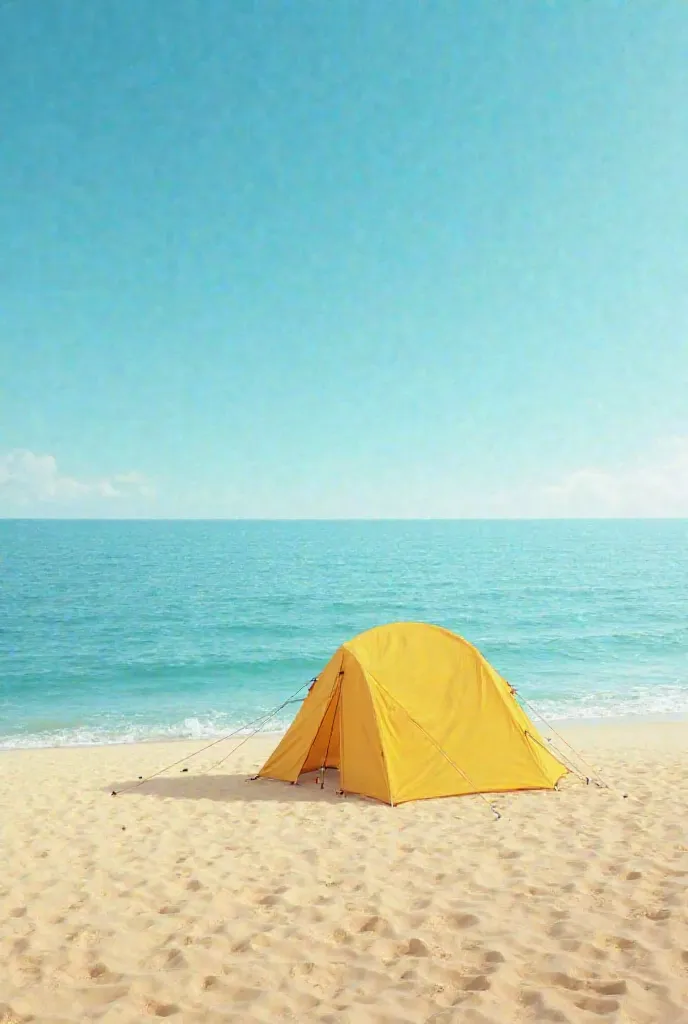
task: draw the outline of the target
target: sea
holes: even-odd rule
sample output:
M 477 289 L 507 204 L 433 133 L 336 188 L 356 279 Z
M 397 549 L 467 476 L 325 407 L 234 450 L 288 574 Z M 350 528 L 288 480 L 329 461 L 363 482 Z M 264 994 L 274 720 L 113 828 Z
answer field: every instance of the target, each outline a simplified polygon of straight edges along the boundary
M 537 711 L 551 721 L 688 715 L 688 521 L 365 521 L 333 522 L 1 520 L 0 525 L 0 748 L 20 748 L 123 743 L 185 737 L 202 740 L 239 730 L 280 730 L 290 722 L 298 704 L 279 705 L 303 696 L 303 688 L 342 642 L 377 624 L 403 620 L 438 623 L 470 639 Z

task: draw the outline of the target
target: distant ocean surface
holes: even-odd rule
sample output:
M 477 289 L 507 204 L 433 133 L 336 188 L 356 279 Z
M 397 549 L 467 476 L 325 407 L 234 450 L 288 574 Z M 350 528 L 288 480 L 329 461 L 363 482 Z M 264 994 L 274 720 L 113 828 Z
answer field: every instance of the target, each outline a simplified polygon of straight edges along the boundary
M 467 637 L 528 700 L 551 720 L 688 713 L 688 521 L 408 522 L 101 522 L 0 520 L 0 747 L 23 747 L 112 743 L 176 737 L 206 738 L 251 725 L 315 675 L 340 643 L 373 625 L 396 620 L 418 620 L 439 623 Z M 290 705 L 264 728 L 283 729 L 297 709 Z

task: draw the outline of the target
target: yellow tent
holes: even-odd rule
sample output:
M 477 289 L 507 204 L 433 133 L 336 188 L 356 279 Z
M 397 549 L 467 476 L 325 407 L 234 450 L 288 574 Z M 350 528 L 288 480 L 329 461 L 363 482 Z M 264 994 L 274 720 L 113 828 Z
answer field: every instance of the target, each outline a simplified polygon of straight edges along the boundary
M 375 628 L 342 645 L 316 680 L 285 736 L 260 771 L 258 776 L 295 782 L 301 774 L 327 767 L 339 768 L 342 791 L 368 796 L 392 804 L 423 798 L 516 790 L 553 788 L 567 770 L 550 752 L 513 695 L 510 687 L 469 642 L 440 627 L 415 623 L 398 623 Z

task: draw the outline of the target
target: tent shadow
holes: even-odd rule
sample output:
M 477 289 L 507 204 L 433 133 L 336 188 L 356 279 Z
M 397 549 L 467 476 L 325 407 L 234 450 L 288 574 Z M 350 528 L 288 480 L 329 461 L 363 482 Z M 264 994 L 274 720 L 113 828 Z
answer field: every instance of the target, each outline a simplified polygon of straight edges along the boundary
M 150 796 L 167 799 L 208 800 L 231 803 L 275 802 L 282 803 L 318 802 L 335 803 L 343 799 L 339 794 L 339 772 L 332 770 L 327 772 L 324 789 L 321 789 L 314 773 L 302 777 L 296 785 L 269 779 L 251 779 L 244 775 L 199 775 L 185 774 L 181 776 L 156 778 L 146 782 L 132 781 L 116 783 L 108 788 L 108 792 L 114 791 L 118 797 L 137 796 Z M 352 795 L 347 795 L 346 799 L 359 799 Z

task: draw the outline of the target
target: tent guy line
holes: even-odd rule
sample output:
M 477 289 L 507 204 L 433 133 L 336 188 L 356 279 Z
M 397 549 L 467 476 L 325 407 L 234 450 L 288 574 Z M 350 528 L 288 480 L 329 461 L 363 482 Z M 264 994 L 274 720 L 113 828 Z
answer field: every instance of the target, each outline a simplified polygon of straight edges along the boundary
M 294 694 L 270 712 L 251 722 L 217 738 L 199 749 L 189 754 L 145 777 L 140 777 L 137 782 L 118 790 L 112 790 L 111 795 L 116 796 L 138 788 L 147 782 L 196 757 L 207 750 L 234 737 L 248 728 L 256 726 L 239 744 L 219 761 L 205 770 L 204 774 L 223 763 L 245 742 L 257 734 L 266 723 L 275 717 L 282 710 L 291 703 L 300 703 L 303 699 L 296 696 L 307 686 L 313 684 L 315 680 L 310 680 L 309 683 L 302 684 Z
M 580 771 L 569 757 L 559 750 L 551 740 L 548 741 L 561 759 L 567 763 L 572 773 L 577 775 L 588 784 L 592 781 L 600 788 L 613 789 L 601 775 L 598 770 L 589 764 L 583 757 L 551 724 L 543 715 L 512 686 L 512 692 L 531 714 L 539 718 L 561 743 L 565 745 L 580 762 L 592 774 L 586 775 Z

